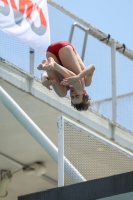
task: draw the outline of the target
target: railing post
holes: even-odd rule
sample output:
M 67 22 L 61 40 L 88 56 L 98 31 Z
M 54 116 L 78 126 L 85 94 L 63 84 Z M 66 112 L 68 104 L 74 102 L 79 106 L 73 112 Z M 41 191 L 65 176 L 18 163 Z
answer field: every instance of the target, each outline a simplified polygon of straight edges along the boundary
M 111 49 L 111 66 L 112 82 L 112 120 L 115 122 L 117 122 L 117 103 L 116 88 L 116 44 L 114 40 L 112 40 Z M 112 133 L 112 139 L 114 139 L 114 128 L 113 126 Z
M 117 104 L 116 89 L 116 44 L 114 40 L 113 39 L 111 46 L 111 61 L 112 77 L 112 119 L 115 123 L 117 120 L 117 110 L 116 112 L 117 108 Z
M 34 75 L 34 49 L 30 48 L 30 74 L 33 75 Z
M 71 27 L 71 29 L 68 41 L 71 43 L 72 41 L 73 34 L 75 25 L 78 23 L 74 22 Z
M 60 117 L 59 115 L 58 120 L 58 187 L 64 186 L 64 120 L 62 116 Z
M 69 36 L 69 40 L 67 40 L 71 43 L 74 31 L 75 27 L 77 27 L 85 32 L 84 40 L 82 49 L 82 53 L 81 58 L 83 62 L 84 60 L 85 53 L 87 41 L 89 32 L 89 28 L 85 28 L 75 22 L 74 22 L 71 27 L 70 35 Z
M 85 31 L 85 35 L 84 40 L 82 51 L 81 59 L 84 61 L 85 52 L 87 43 L 88 36 L 89 32 L 89 28 L 88 27 Z
M 97 103 L 97 112 L 100 113 L 100 103 Z

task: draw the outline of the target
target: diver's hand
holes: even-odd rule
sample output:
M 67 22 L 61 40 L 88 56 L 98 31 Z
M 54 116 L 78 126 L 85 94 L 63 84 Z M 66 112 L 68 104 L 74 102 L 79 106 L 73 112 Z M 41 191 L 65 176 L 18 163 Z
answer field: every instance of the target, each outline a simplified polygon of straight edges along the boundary
M 41 79 L 42 85 L 46 87 L 47 89 L 52 90 L 52 88 L 50 86 L 54 84 L 55 84 L 56 80 L 54 79 L 52 80 L 51 78 L 51 81 L 45 73 L 43 75 L 42 73 Z
M 64 78 L 62 82 L 61 83 L 62 85 L 69 86 L 74 86 L 79 80 L 79 79 L 78 75 L 73 76 L 68 78 Z

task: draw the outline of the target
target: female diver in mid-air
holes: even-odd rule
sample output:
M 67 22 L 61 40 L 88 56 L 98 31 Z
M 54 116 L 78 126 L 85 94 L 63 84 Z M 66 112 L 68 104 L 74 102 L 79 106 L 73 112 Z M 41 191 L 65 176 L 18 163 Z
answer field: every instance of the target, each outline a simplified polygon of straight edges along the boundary
M 79 56 L 76 51 L 74 47 L 71 43 L 64 41 L 60 41 L 58 42 L 52 43 L 48 48 L 46 54 L 47 59 L 43 60 L 41 64 L 37 67 L 40 70 L 46 70 L 46 72 L 42 73 L 41 78 L 42 84 L 50 90 L 53 90 L 49 87 L 52 85 L 54 90 L 57 94 L 57 95 L 61 97 L 65 97 L 67 95 L 67 91 L 70 90 L 71 104 L 73 107 L 80 111 L 85 110 L 87 110 L 90 105 L 91 105 L 89 96 L 87 94 L 85 88 L 85 86 L 90 86 L 95 68 L 96 67 L 92 64 L 87 67 L 84 66 L 84 64 Z

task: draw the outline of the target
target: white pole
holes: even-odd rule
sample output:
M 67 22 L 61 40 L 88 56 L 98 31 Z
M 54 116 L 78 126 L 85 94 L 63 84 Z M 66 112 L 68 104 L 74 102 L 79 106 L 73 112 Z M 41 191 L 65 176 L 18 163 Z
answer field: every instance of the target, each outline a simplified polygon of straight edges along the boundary
M 64 120 L 62 116 L 59 116 L 58 119 L 58 187 L 64 186 Z
M 111 46 L 111 63 L 112 79 L 112 120 L 115 122 L 117 122 L 117 103 L 116 88 L 116 44 L 114 40 L 113 39 Z M 114 139 L 115 130 L 115 126 L 113 124 L 112 126 L 112 139 Z
M 42 147 L 52 158 L 57 164 L 58 162 L 58 150 L 57 148 L 49 139 L 39 128 L 29 117 L 20 107 L 5 91 L 1 86 L 0 88 L 0 100 L 3 104 L 13 115 L 22 125 L 31 135 Z M 67 170 L 65 170 L 66 174 L 76 183 L 84 181 L 86 181 L 86 180 L 74 167 L 66 158 L 64 158 L 64 162 L 66 166 Z
M 116 45 L 115 41 L 112 41 L 111 48 L 111 61 L 112 77 L 112 119 L 115 123 L 117 119 L 116 107 L 117 109 L 117 103 L 116 88 Z
M 30 74 L 33 75 L 34 75 L 34 49 L 30 48 Z

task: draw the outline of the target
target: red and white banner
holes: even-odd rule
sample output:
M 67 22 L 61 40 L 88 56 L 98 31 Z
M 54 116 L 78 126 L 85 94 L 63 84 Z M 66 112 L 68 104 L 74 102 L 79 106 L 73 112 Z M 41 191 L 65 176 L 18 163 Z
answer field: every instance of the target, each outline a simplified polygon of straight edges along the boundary
M 22 41 L 30 47 L 39 52 L 45 55 L 46 49 L 50 43 L 50 32 L 48 14 L 47 4 L 47 0 L 0 0 L 0 30 L 1 30 L 16 37 L 17 38 Z

